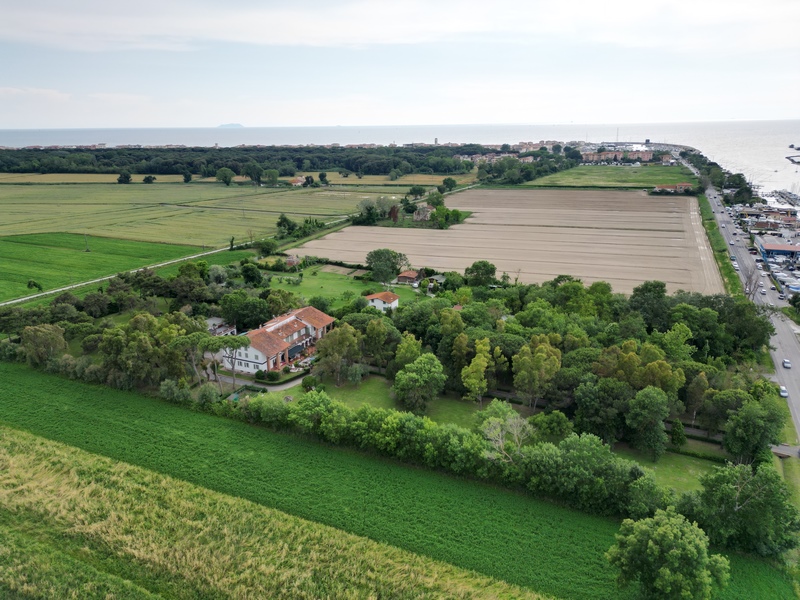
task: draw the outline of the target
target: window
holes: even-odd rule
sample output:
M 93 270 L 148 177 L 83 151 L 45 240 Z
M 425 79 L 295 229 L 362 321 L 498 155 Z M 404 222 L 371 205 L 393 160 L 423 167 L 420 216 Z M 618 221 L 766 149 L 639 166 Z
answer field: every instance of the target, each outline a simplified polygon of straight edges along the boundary
M 238 362 L 238 366 L 242 366 L 242 361 L 236 361 Z

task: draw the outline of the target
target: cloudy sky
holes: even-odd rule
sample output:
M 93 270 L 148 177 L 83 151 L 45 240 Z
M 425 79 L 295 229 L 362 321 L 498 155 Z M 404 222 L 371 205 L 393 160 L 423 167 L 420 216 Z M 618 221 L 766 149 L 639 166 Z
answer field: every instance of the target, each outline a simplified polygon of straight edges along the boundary
M 116 0 L 0 0 L 0 128 L 171 127 L 210 127 L 232 122 L 250 126 L 382 125 L 511 123 L 617 123 L 779 119 L 797 119 L 800 102 L 800 0 L 544 0 L 402 0 L 305 0 L 301 2 L 241 0 L 234 4 L 208 0 L 141 0 L 123 3 Z

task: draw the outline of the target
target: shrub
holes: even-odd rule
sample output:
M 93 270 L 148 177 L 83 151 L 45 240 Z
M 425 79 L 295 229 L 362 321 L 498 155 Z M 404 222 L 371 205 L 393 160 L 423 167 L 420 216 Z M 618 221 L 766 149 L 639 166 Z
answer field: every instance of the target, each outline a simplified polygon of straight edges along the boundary
M 255 380 L 259 381 L 263 381 L 267 379 L 267 375 L 264 371 L 259 369 L 260 370 L 257 370 L 254 376 Z
M 285 365 L 282 370 L 283 374 L 287 374 L 291 372 L 291 368 L 289 365 Z
M 304 377 L 302 381 L 302 386 L 303 390 L 307 392 L 312 390 L 316 388 L 319 382 L 317 377 L 312 375 L 307 375 L 309 376 Z
M 212 383 L 206 383 L 200 387 L 197 393 L 196 402 L 199 407 L 204 407 L 220 400 L 220 397 L 217 389 Z
M 276 371 L 268 371 L 265 376 L 266 380 L 267 381 L 271 382 L 275 382 L 279 380 L 281 375 L 280 376 L 280 372 Z

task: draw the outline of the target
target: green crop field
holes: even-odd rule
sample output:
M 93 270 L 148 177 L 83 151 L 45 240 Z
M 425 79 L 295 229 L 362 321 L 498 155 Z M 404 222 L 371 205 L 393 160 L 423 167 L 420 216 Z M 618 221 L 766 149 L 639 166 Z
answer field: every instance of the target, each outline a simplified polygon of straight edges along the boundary
M 239 242 L 275 233 L 278 216 L 283 212 L 297 221 L 309 216 L 328 221 L 353 212 L 361 199 L 398 194 L 397 188 L 373 186 L 368 189 L 342 187 L 328 188 L 256 188 L 252 186 L 227 186 L 217 183 L 208 185 L 182 184 L 158 185 L 111 185 L 89 184 L 49 185 L 0 185 L 0 207 L 3 217 L 0 227 L 0 236 L 58 231 L 154 242 L 179 243 L 211 248 L 227 246 L 231 235 Z
M 0 397 L 0 423 L 117 460 L 121 460 L 204 487 L 235 496 L 474 571 L 559 598 L 634 598 L 634 590 L 619 592 L 614 586 L 614 575 L 602 557 L 619 526 L 616 521 L 586 515 L 496 487 L 401 464 L 397 462 L 183 409 L 154 399 L 58 378 L 15 364 L 0 364 L 0 378 L 4 383 L 4 393 Z M 732 555 L 732 581 L 721 599 L 794 598 L 790 581 L 775 567 L 754 558 Z
M 697 184 L 697 179 L 689 170 L 682 166 L 643 165 L 639 167 L 626 166 L 582 165 L 577 167 L 546 176 L 529 182 L 524 185 L 536 187 L 556 187 L 651 188 L 657 185 L 667 185 L 687 182 Z
M 28 295 L 38 291 L 27 288 L 27 282 L 32 278 L 46 290 L 114 274 L 123 271 L 190 255 L 199 251 L 196 247 L 171 244 L 160 244 L 108 238 L 60 233 L 38 234 L 0 237 L 0 301 Z M 87 241 L 91 252 L 85 252 Z
M 0 595 L 5 597 L 24 590 L 23 597 L 78 598 L 196 598 L 235 597 L 268 598 L 380 597 L 417 598 L 422 596 L 452 598 L 493 597 L 541 597 L 499 581 L 249 502 L 6 427 L 0 427 L 0 462 L 5 468 L 0 477 Z

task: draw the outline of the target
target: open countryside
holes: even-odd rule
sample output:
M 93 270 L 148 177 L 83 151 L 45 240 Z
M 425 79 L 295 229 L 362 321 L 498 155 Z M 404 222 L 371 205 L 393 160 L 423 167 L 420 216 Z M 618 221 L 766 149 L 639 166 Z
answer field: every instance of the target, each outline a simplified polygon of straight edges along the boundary
M 650 196 L 640 191 L 503 190 L 480 189 L 467 191 L 448 197 L 447 207 L 473 212 L 467 222 L 444 231 L 349 227 L 289 251 L 296 254 L 319 256 L 351 263 L 363 263 L 370 250 L 387 247 L 406 254 L 413 267 L 428 267 L 441 271 L 462 271 L 476 261 L 487 260 L 496 266 L 498 273 L 504 272 L 523 283 L 541 283 L 562 274 L 572 275 L 588 283 L 606 280 L 617 292 L 628 293 L 645 280 L 663 280 L 671 293 L 680 289 L 708 294 L 721 293 L 724 289 L 699 216 L 696 199 L 684 196 Z
M 0 363 L 0 377 L 9 383 L 9 393 L 0 396 L 0 423 L 91 452 L 228 494 L 400 548 L 563 599 L 634 599 L 635 590 L 618 590 L 603 554 L 612 542 L 619 523 L 614 519 L 591 516 L 494 486 L 408 466 L 393 461 L 192 411 L 136 394 L 70 381 L 19 365 Z M 752 598 L 793 598 L 789 580 L 766 561 L 731 553 L 731 583 L 717 598 L 744 600 Z M 525 560 L 514 560 L 509 557 L 530 557 Z
M 581 165 L 574 168 L 549 175 L 526 183 L 525 185 L 533 187 L 622 188 L 651 188 L 657 185 L 672 185 L 686 182 L 696 185 L 697 179 L 686 167 L 680 166 L 647 165 L 637 166 L 591 165 Z
M 367 188 L 262 188 L 250 186 L 225 186 L 217 184 L 123 185 L 78 184 L 70 185 L 0 185 L 0 208 L 4 216 L 0 228 L 0 236 L 57 231 L 143 241 L 193 245 L 198 247 L 217 248 L 227 246 L 232 235 L 238 243 L 275 233 L 278 216 L 284 212 L 295 220 L 312 217 L 325 221 L 332 221 L 354 212 L 359 201 L 368 198 L 374 199 L 382 195 L 401 195 L 406 191 L 393 187 L 371 186 Z
M 0 301 L 24 296 L 38 291 L 27 286 L 29 281 L 33 280 L 45 289 L 52 289 L 114 274 L 120 272 L 190 255 L 199 251 L 195 247 L 163 243 L 159 244 L 101 237 L 62 233 L 44 233 L 38 234 L 0 237 L 0 262 L 3 266 L 0 272 Z

